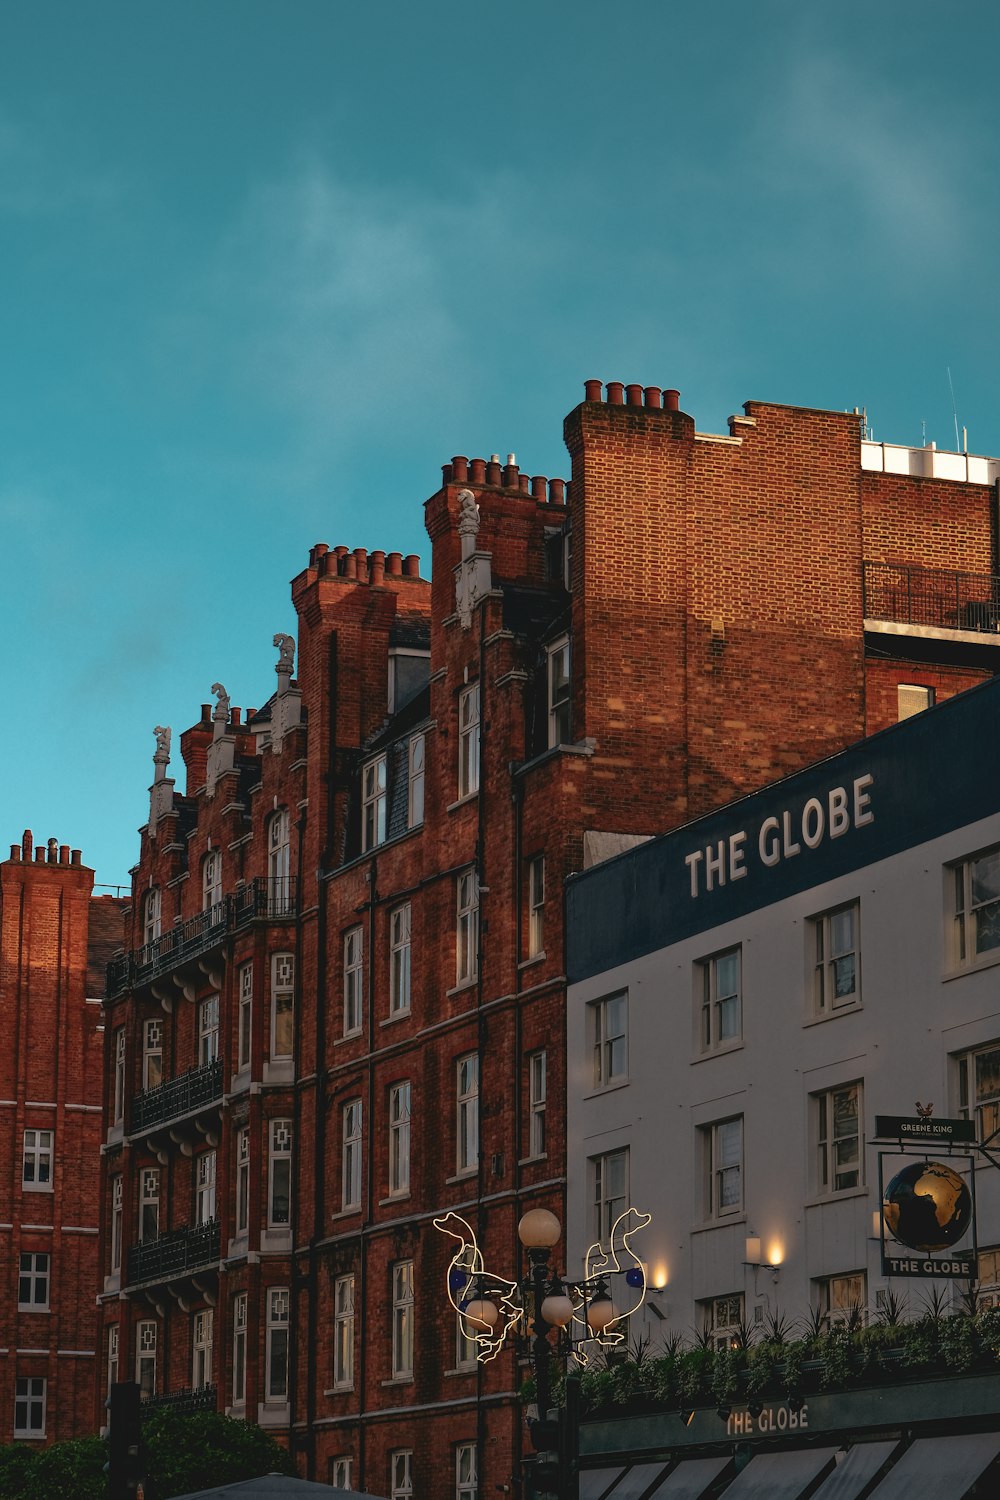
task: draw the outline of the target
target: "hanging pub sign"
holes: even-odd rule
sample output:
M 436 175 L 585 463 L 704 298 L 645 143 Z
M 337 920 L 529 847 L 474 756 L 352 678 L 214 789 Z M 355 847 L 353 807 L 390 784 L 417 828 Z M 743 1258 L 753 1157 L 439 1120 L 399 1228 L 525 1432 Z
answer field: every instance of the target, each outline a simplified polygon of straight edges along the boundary
M 974 1173 L 970 1173 L 971 1186 L 950 1164 L 924 1159 L 910 1159 L 884 1184 L 884 1160 L 900 1157 L 894 1153 L 879 1153 L 881 1204 L 882 1275 L 927 1278 L 975 1279 L 978 1270 L 975 1231 Z M 973 1243 L 962 1245 L 971 1235 Z
M 974 1143 L 976 1139 L 976 1128 L 974 1120 L 938 1118 L 920 1115 L 913 1117 L 878 1114 L 876 1118 L 876 1136 L 880 1139 L 896 1139 L 900 1141 L 937 1142 L 942 1144 L 963 1143 Z

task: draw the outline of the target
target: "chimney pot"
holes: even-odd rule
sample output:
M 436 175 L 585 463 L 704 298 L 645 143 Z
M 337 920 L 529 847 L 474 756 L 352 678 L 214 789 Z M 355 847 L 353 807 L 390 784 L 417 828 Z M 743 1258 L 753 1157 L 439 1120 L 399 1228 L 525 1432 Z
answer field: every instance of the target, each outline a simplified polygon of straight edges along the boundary
M 663 393 L 664 399 L 664 406 L 666 410 L 674 412 L 679 411 L 680 394 L 679 390 L 673 389 L 665 389 Z
M 502 470 L 498 458 L 495 456 L 491 458 L 486 467 L 486 483 L 491 486 L 500 486 L 502 479 Z
M 442 464 L 442 487 L 446 486 L 452 482 L 453 476 L 453 467 L 450 463 Z
M 420 577 L 419 568 L 420 560 L 419 555 L 411 554 L 406 556 L 403 566 L 404 576 L 416 578 Z
M 465 483 L 468 478 L 468 460 L 466 456 L 453 456 L 451 465 L 453 482 L 458 483 Z
M 538 500 L 545 501 L 547 490 L 547 480 L 545 476 L 533 476 L 531 479 L 531 494 Z
M 58 845 L 57 841 L 54 837 L 50 837 L 47 841 L 46 851 L 48 863 L 57 863 L 58 859 Z
M 396 550 L 388 554 L 387 559 L 387 571 L 390 576 L 397 577 L 402 575 L 402 554 Z
M 620 382 L 608 382 L 607 387 L 607 404 L 620 405 L 624 404 L 624 385 Z
M 530 477 L 526 474 L 522 473 L 518 475 L 518 487 L 521 492 L 525 494 L 530 494 Z
M 31 830 L 24 830 L 22 838 L 22 849 L 23 857 L 26 861 L 31 858 L 33 843 L 33 835 Z
M 61 845 L 59 851 L 59 863 L 63 865 L 69 864 L 70 860 L 70 850 L 69 846 Z
M 328 544 L 320 542 L 313 547 L 311 561 L 318 562 L 330 550 Z
M 343 560 L 343 576 L 349 579 L 356 579 L 358 575 L 357 560 L 355 555 L 351 553 L 347 553 Z
M 10 849 L 10 859 L 13 861 L 20 861 L 21 855 L 21 849 L 19 845 L 15 844 L 11 844 Z
M 44 862 L 45 856 L 45 845 L 39 845 L 34 851 L 34 859 L 36 863 L 40 863 Z
M 476 484 L 483 485 L 486 481 L 486 462 L 481 458 L 476 458 L 471 461 L 470 468 L 470 482 Z
M 239 728 L 241 724 L 241 707 L 231 707 L 231 726 L 234 728 Z
M 354 549 L 354 554 L 357 564 L 357 577 L 359 581 L 366 581 L 368 570 L 368 558 L 367 549 L 362 547 Z
M 602 402 L 603 385 L 602 380 L 590 379 L 585 381 L 585 402 Z
M 519 480 L 519 470 L 516 464 L 509 461 L 502 469 L 502 481 L 505 487 L 517 487 Z
M 642 386 L 638 384 L 629 384 L 626 388 L 626 397 L 628 406 L 642 406 Z
M 645 387 L 645 403 L 647 407 L 654 409 L 660 409 L 662 393 L 660 387 Z
M 211 717 L 211 705 L 202 703 L 201 708 L 201 723 L 204 724 L 209 722 Z
M 549 481 L 549 503 L 561 505 L 565 503 L 565 481 L 559 478 L 554 478 Z
M 370 583 L 375 587 L 383 586 L 385 572 L 385 552 L 381 550 L 373 550 L 370 555 Z
M 77 849 L 71 850 L 71 864 L 78 866 L 81 864 L 82 860 L 81 850 Z

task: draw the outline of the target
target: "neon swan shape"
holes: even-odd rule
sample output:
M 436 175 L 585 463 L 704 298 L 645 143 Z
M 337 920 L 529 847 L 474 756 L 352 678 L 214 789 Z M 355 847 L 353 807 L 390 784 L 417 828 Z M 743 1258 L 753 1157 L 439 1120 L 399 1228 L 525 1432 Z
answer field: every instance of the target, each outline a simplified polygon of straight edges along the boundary
M 611 1288 L 616 1315 L 612 1323 L 598 1332 L 592 1332 L 577 1310 L 574 1319 L 584 1330 L 580 1345 L 593 1342 L 605 1348 L 621 1343 L 627 1336 L 622 1326 L 644 1303 L 646 1292 L 645 1266 L 632 1249 L 630 1242 L 636 1233 L 651 1222 L 653 1215 L 630 1208 L 615 1221 L 612 1228 L 607 1252 L 599 1241 L 589 1247 L 585 1261 L 585 1277 L 588 1282 L 600 1277 L 613 1278 Z M 585 1349 L 580 1346 L 576 1357 L 583 1366 L 589 1362 Z M 614 1297 L 615 1286 L 623 1276 L 626 1290 Z
M 487 1271 L 474 1232 L 465 1220 L 453 1212 L 433 1220 L 434 1226 L 460 1243 L 451 1259 L 446 1276 L 447 1297 L 458 1315 L 464 1336 L 475 1341 L 479 1349 L 477 1359 L 485 1364 L 500 1353 L 508 1332 L 520 1322 L 522 1310 L 519 1304 L 517 1283 Z M 491 1329 L 480 1320 L 469 1316 L 464 1304 L 482 1297 L 497 1303 L 500 1315 L 495 1326 Z M 474 1293 L 474 1299 L 464 1295 L 468 1289 Z

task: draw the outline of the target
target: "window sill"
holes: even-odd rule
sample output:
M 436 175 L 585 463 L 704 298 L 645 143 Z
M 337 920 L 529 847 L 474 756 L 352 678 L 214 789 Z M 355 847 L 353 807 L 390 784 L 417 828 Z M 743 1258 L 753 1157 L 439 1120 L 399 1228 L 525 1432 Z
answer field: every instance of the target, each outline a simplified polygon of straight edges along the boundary
M 232 1097 L 244 1093 L 250 1088 L 251 1080 L 250 1065 L 246 1064 L 235 1074 L 231 1075 L 229 1090 L 229 1096 Z
M 361 1212 L 361 1205 L 359 1204 L 344 1208 L 331 1215 L 331 1221 L 335 1222 L 344 1220 L 358 1216 Z
M 993 950 L 987 955 L 982 955 L 975 959 L 960 965 L 954 966 L 942 974 L 942 982 L 948 982 L 966 975 L 994 967 L 1000 963 L 1000 950 Z
M 478 976 L 476 975 L 461 980 L 454 986 L 444 993 L 447 999 L 465 990 L 471 989 L 475 987 L 478 981 Z
M 720 1045 L 700 1052 L 692 1059 L 692 1064 L 696 1064 L 743 1050 L 745 1043 L 741 1037 L 739 1040 Z
M 476 1365 L 474 1363 L 464 1366 L 459 1366 L 442 1372 L 444 1378 L 467 1377 L 476 1373 Z
M 323 1390 L 323 1395 L 327 1397 L 335 1397 L 353 1393 L 354 1389 L 353 1381 L 351 1384 L 337 1385 Z
M 379 1383 L 382 1388 L 397 1387 L 412 1385 L 414 1382 L 414 1378 L 412 1374 L 394 1376 Z
M 290 1083 L 294 1081 L 294 1058 L 283 1058 L 266 1060 L 263 1064 L 262 1073 L 262 1084 L 269 1085 Z
M 522 1158 L 517 1162 L 518 1167 L 523 1167 L 543 1163 L 547 1161 L 547 1152 L 541 1154 Z
M 33 1314 L 50 1315 L 51 1309 L 47 1306 L 43 1307 L 38 1305 L 17 1303 L 17 1312 L 20 1314 Z
M 737 1225 L 745 1225 L 747 1221 L 747 1215 L 745 1211 L 718 1218 L 707 1219 L 693 1225 L 689 1231 L 693 1234 L 722 1229 Z
M 408 1187 L 407 1189 L 392 1193 L 383 1198 L 378 1200 L 378 1207 L 390 1206 L 405 1202 L 411 1197 L 411 1191 Z
M 827 1204 L 867 1197 L 869 1189 L 866 1184 L 857 1187 L 844 1189 L 821 1194 L 815 1193 L 804 1201 L 803 1208 L 809 1208 L 818 1207 Z
M 341 1036 L 335 1039 L 333 1045 L 337 1047 L 349 1042 L 357 1039 L 363 1035 L 363 1028 L 360 1027 L 349 1032 L 346 1032 Z
M 614 1092 L 623 1088 L 629 1086 L 630 1080 L 628 1077 L 611 1081 L 606 1084 L 596 1087 L 589 1092 L 583 1095 L 583 1100 L 590 1100 Z
M 54 1188 L 52 1184 L 39 1184 L 22 1182 L 22 1191 L 25 1192 L 45 1193 L 50 1194 L 54 1192 Z
M 850 1004 L 844 1005 L 823 1013 L 811 1013 L 803 1023 L 804 1028 L 829 1022 L 847 1014 L 857 1013 L 864 1009 L 861 1000 Z
M 401 1009 L 392 1013 L 386 1018 L 379 1022 L 379 1027 L 385 1027 L 390 1026 L 402 1020 L 409 1018 L 411 1014 L 411 1010 L 408 1005 L 405 1009 Z
M 538 964 L 544 961 L 547 955 L 544 949 L 538 953 L 530 956 L 518 964 L 518 970 L 522 971 L 530 967 Z
M 290 1409 L 288 1401 L 280 1402 L 276 1401 L 258 1404 L 257 1413 L 257 1425 L 263 1428 L 288 1426 L 290 1420 Z
M 446 812 L 450 813 L 477 800 L 479 793 L 478 785 L 476 788 L 462 795 L 457 800 L 446 806 Z
M 475 1179 L 478 1174 L 478 1167 L 464 1169 L 451 1177 L 445 1178 L 445 1184 L 450 1185 Z

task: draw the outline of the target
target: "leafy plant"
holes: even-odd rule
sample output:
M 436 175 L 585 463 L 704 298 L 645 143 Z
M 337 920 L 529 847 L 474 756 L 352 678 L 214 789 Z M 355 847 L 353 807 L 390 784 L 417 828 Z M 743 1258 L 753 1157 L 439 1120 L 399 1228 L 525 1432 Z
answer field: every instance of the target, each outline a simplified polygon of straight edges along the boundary
M 765 1315 L 762 1326 L 762 1335 L 763 1341 L 771 1345 L 785 1345 L 792 1336 L 794 1329 L 792 1321 L 783 1314 L 776 1306 L 773 1311 L 769 1309 Z

